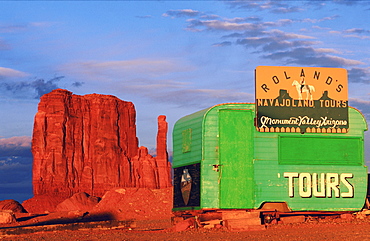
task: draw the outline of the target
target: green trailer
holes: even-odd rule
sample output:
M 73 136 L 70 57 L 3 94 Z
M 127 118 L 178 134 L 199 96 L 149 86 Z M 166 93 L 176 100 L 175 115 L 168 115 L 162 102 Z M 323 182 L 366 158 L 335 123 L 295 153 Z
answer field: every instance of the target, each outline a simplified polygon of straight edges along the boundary
M 173 211 L 200 210 L 236 209 L 252 209 L 275 208 L 280 204 L 292 211 L 356 211 L 363 208 L 367 192 L 367 168 L 364 163 L 364 132 L 367 128 L 366 120 L 360 112 L 352 107 L 348 108 L 349 128 L 347 133 L 258 132 L 255 128 L 255 104 L 243 103 L 228 103 L 214 106 L 181 118 L 176 122 L 173 132 L 174 203 Z

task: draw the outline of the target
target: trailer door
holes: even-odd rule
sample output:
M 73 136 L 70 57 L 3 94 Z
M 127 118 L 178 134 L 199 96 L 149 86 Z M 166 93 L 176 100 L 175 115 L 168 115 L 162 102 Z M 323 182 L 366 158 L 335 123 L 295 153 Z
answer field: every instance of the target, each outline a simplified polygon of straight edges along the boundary
M 253 208 L 254 204 L 253 163 L 253 115 L 251 110 L 237 109 L 221 109 L 219 112 L 219 161 L 221 165 L 219 173 L 220 177 L 220 208 Z

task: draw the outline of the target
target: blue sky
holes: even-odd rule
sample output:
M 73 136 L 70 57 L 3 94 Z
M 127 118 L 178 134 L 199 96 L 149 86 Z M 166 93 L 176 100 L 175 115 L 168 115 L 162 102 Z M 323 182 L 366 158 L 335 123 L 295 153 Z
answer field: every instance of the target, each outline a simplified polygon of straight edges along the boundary
M 284 66 L 335 67 L 348 69 L 350 105 L 361 110 L 369 122 L 370 118 L 370 31 L 370 1 L 331 1 L 103 1 L 84 1 L 76 2 L 54 1 L 9 1 L 1 2 L 0 31 L 0 144 L 26 147 L 32 134 L 33 122 L 40 96 L 56 88 L 65 88 L 76 94 L 98 93 L 114 95 L 121 99 L 134 102 L 137 112 L 137 125 L 140 144 L 151 149 L 155 147 L 158 115 L 166 115 L 171 131 L 175 121 L 183 116 L 219 103 L 232 102 L 254 102 L 254 69 L 260 65 Z M 28 164 L 11 158 L 3 162 L 10 166 Z M 370 164 L 370 134 L 366 133 L 367 161 Z M 171 148 L 171 135 L 169 135 L 169 145 Z

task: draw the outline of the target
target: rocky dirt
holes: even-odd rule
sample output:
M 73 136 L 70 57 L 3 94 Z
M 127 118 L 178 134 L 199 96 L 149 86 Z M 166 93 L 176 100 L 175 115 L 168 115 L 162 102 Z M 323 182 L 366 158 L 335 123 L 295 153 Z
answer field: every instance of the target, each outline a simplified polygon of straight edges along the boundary
M 58 241 L 65 240 L 190 240 L 194 241 L 201 240 L 297 240 L 370 240 L 370 218 L 366 217 L 362 219 L 342 219 L 338 218 L 334 219 L 318 219 L 309 220 L 304 223 L 294 224 L 276 224 L 267 226 L 265 230 L 237 232 L 231 232 L 223 228 L 215 229 L 195 228 L 180 232 L 176 232 L 173 227 L 170 219 L 152 220 L 139 220 L 135 221 L 134 225 L 109 229 L 105 227 L 95 228 L 88 227 L 77 230 L 71 230 L 71 225 L 68 226 L 66 230 L 42 231 L 40 226 L 30 226 L 39 223 L 45 224 L 46 220 L 61 220 L 62 213 L 55 213 L 46 215 L 27 218 L 26 214 L 23 218 L 18 217 L 19 222 L 13 225 L 20 227 L 34 228 L 34 232 L 24 234 L 12 235 L 5 235 L 4 230 L 9 230 L 9 226 L 3 225 L 0 229 L 0 240 L 54 240 Z

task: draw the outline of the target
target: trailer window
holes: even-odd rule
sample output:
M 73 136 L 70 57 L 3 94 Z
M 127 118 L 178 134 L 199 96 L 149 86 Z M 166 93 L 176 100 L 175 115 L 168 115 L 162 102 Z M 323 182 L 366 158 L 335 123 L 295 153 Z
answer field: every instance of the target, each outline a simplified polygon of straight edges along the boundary
M 361 138 L 340 138 L 318 137 L 292 137 L 280 136 L 279 141 L 279 164 L 295 165 L 299 164 L 308 165 L 306 164 L 327 165 L 363 165 L 362 147 L 363 145 Z

